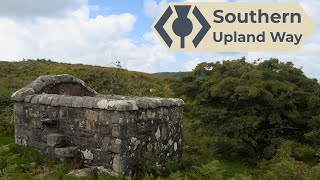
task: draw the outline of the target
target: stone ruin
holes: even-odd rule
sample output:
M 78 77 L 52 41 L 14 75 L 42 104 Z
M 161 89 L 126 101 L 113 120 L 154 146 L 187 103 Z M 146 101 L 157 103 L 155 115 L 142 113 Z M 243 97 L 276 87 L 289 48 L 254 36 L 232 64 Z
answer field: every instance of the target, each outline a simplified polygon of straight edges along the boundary
M 183 100 L 170 98 L 130 97 L 121 96 L 101 95 L 89 87 L 81 80 L 69 75 L 48 75 L 39 77 L 29 85 L 19 90 L 12 95 L 12 99 L 14 103 L 15 140 L 17 144 L 37 149 L 48 157 L 57 157 L 65 161 L 80 162 L 85 167 L 96 167 L 100 170 L 117 176 L 128 175 L 133 175 L 137 169 L 138 163 L 146 154 L 151 154 L 159 164 L 163 164 L 168 158 L 175 157 L 181 158 L 182 152 L 182 134 L 181 123 L 183 116 Z

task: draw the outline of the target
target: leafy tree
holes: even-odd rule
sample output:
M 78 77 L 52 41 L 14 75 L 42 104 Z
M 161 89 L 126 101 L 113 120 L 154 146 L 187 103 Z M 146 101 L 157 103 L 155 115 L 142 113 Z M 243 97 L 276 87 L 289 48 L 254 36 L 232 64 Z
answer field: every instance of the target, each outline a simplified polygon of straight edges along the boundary
M 291 62 L 283 63 L 276 59 L 267 60 L 258 64 L 246 62 L 244 58 L 238 60 L 213 63 L 202 63 L 198 65 L 192 73 L 173 82 L 172 87 L 177 95 L 186 100 L 186 117 L 190 119 L 200 119 L 209 134 L 239 139 L 243 143 L 250 146 L 254 152 L 254 159 L 258 160 L 262 157 L 264 150 L 273 143 L 281 141 L 286 139 L 304 143 L 319 144 L 320 126 L 320 87 L 316 79 L 311 79 L 305 76 L 302 70 L 294 67 Z

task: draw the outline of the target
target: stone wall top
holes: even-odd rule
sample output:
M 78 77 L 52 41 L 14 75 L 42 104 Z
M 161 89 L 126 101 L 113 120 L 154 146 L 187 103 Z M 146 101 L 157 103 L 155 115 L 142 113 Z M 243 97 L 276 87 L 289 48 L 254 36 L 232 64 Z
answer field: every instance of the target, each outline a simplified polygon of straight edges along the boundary
M 151 109 L 159 107 L 166 107 L 183 106 L 184 102 L 180 99 L 170 98 L 159 98 L 141 97 L 137 97 L 131 96 L 133 97 L 123 96 L 105 96 L 99 95 L 94 97 L 86 96 L 73 96 L 50 94 L 36 94 L 32 95 L 27 95 L 24 100 L 25 103 L 40 104 L 54 106 L 63 106 L 68 107 L 83 108 L 102 109 L 116 111 L 130 111 L 142 109 Z
M 43 93 L 50 94 L 61 94 L 77 96 L 94 96 L 98 94 L 97 92 L 86 85 L 83 81 L 72 76 L 67 74 L 63 74 L 61 75 L 48 75 L 40 76 L 34 81 L 25 87 L 19 90 L 12 94 L 12 100 L 17 101 L 23 101 L 27 95 L 39 94 Z
M 67 107 L 101 109 L 119 111 L 128 111 L 142 109 L 150 109 L 160 107 L 166 107 L 183 106 L 184 102 L 180 99 L 169 98 L 147 97 L 121 96 L 101 95 L 89 87 L 81 80 L 69 75 L 66 74 L 62 75 L 53 75 L 41 76 L 24 88 L 23 88 L 12 94 L 12 100 L 14 101 L 55 106 L 63 106 Z

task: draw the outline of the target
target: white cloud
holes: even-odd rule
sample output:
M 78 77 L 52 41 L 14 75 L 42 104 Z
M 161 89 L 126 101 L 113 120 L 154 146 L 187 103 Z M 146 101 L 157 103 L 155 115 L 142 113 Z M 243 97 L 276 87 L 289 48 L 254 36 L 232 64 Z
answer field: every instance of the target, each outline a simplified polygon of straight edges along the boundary
M 112 56 L 110 57 L 115 57 L 123 63 L 125 68 L 126 66 L 131 70 L 141 71 L 146 72 L 158 72 L 164 69 L 170 69 L 171 64 L 175 63 L 175 58 L 172 53 L 169 53 L 167 49 L 159 42 L 145 42 L 139 45 L 133 42 L 129 39 L 121 39 L 117 41 L 112 45 L 112 52 L 107 52 Z
M 161 0 L 158 2 L 155 0 L 144 0 L 144 11 L 147 16 L 150 17 L 154 18 L 161 14 L 161 13 L 163 10 L 167 5 L 167 0 Z
M 66 10 L 67 16 L 60 18 L 55 18 L 48 16 L 36 16 L 29 20 L 4 17 L 0 17 L 0 60 L 18 60 L 30 58 L 49 58 L 53 60 L 74 63 L 79 63 L 101 65 L 108 65 L 110 61 L 107 56 L 111 54 L 115 61 L 120 61 L 127 69 L 148 72 L 153 72 L 160 71 L 161 68 L 165 68 L 175 61 L 174 56 L 168 52 L 164 46 L 159 41 L 155 39 L 151 33 L 146 33 L 146 38 L 138 42 L 136 42 L 129 38 L 130 32 L 132 32 L 137 18 L 132 14 L 126 13 L 114 15 L 103 16 L 99 15 L 94 18 L 89 18 L 90 6 L 86 5 L 78 8 L 72 11 Z
M 248 53 L 248 60 L 251 61 L 255 60 L 259 58 L 266 59 L 273 58 L 277 58 L 282 61 L 286 62 L 290 61 L 294 63 L 296 67 L 303 67 L 303 70 L 307 76 L 320 79 L 320 73 L 319 75 L 320 65 L 319 53 L 320 51 L 320 44 L 316 43 L 311 43 L 304 45 L 298 52 L 290 53 Z
M 107 48 L 106 44 L 111 44 L 115 39 L 119 39 L 125 33 L 131 31 L 135 22 L 135 17 L 130 14 L 119 14 L 121 15 L 105 16 L 107 17 L 99 16 L 94 19 L 83 19 L 82 16 L 78 17 L 63 19 L 57 19 L 39 18 L 31 22 L 14 21 L 9 19 L 0 19 L 0 39 L 2 40 L 0 43 L 0 55 L 1 59 L 15 60 L 23 58 L 30 58 L 45 57 L 60 60 L 73 59 L 79 61 L 84 61 L 83 56 L 88 57 L 89 54 L 99 53 L 103 48 Z M 78 12 L 77 15 L 86 13 Z
M 194 68 L 200 63 L 205 61 L 203 61 L 199 58 L 201 57 L 193 57 L 195 58 L 188 59 L 184 65 L 183 66 L 184 71 L 190 71 L 194 70 Z
M 310 17 L 316 24 L 320 24 L 320 18 L 319 20 L 320 14 L 320 1 L 318 0 L 303 0 L 305 1 L 300 1 L 301 4 L 304 9 Z
M 11 17 L 19 18 L 42 17 L 62 17 L 67 16 L 69 12 L 74 11 L 86 5 L 87 4 L 87 0 L 48 0 L 50 1 L 42 0 L 4 0 L 0 1 L 0 17 L 6 17 L 13 18 Z
M 197 52 L 199 53 L 191 53 L 185 54 L 188 56 L 185 58 L 185 62 L 182 67 L 181 71 L 190 71 L 194 69 L 199 63 L 206 62 L 214 62 L 226 60 L 233 60 L 238 59 L 242 57 L 247 56 L 247 53 L 206 53 L 201 53 Z
M 89 7 L 90 11 L 95 12 L 99 11 L 100 10 L 100 6 L 96 5 L 90 5 Z

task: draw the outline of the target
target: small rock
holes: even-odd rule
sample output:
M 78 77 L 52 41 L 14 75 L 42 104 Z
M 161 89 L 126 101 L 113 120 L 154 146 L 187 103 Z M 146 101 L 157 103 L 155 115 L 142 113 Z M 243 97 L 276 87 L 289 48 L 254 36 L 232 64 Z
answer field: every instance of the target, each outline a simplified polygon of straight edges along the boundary
M 12 94 L 11 99 L 14 101 L 24 101 L 24 100 L 26 96 L 35 94 L 35 91 L 31 88 L 23 88 L 19 90 Z
M 85 168 L 81 169 L 76 169 L 72 170 L 67 174 L 68 176 L 83 177 L 89 176 L 94 173 L 94 169 L 92 168 Z

